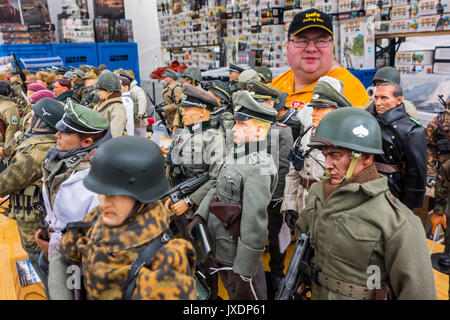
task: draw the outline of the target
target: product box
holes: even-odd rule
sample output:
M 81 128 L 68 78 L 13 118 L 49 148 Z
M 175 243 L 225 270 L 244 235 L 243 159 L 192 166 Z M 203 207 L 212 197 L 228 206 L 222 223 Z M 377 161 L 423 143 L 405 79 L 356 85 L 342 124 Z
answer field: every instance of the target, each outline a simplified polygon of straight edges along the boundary
M 444 46 L 442 47 L 435 47 L 434 54 L 434 60 L 448 60 L 450 63 L 450 46 Z
M 419 12 L 419 16 L 430 15 L 437 14 L 436 6 L 437 2 L 438 1 L 433 0 L 429 0 L 423 1 L 423 0 L 418 3 Z
M 431 15 L 429 16 L 420 16 L 419 19 L 419 32 L 429 32 L 436 31 L 437 22 L 439 18 L 439 15 Z
M 401 52 L 397 52 L 396 55 L 395 60 L 395 64 L 396 66 L 403 65 L 412 65 L 413 63 L 412 56 L 413 58 L 413 51 L 405 51 Z
M 431 65 L 433 62 L 433 60 L 434 50 L 423 50 L 419 51 L 414 51 L 412 58 L 413 64 Z
M 393 7 L 391 10 L 391 19 L 394 20 L 400 20 L 409 19 L 411 14 L 411 6 L 409 5 L 404 5 L 406 6 Z
M 433 73 L 446 74 L 450 74 L 450 62 L 435 62 L 433 65 Z
M 391 28 L 390 26 L 391 33 L 404 33 L 408 32 L 408 21 L 410 20 L 393 20 L 391 23 Z

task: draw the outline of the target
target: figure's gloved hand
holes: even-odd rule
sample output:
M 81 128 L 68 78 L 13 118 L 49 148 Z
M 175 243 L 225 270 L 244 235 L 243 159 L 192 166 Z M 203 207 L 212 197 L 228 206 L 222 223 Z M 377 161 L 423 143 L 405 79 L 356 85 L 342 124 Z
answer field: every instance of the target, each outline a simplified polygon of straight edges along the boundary
M 194 235 L 193 235 L 192 231 L 201 221 L 202 223 L 202 219 L 200 216 L 196 215 L 195 215 L 192 221 L 187 225 L 186 230 L 187 233 L 191 241 L 195 241 Z
M 435 186 L 436 178 L 433 176 L 427 176 L 426 181 L 426 185 L 427 187 L 432 188 Z
M 298 217 L 298 213 L 296 211 L 292 210 L 287 210 L 285 214 L 285 221 L 288 226 L 290 229 L 294 229 L 295 227 L 295 223 Z

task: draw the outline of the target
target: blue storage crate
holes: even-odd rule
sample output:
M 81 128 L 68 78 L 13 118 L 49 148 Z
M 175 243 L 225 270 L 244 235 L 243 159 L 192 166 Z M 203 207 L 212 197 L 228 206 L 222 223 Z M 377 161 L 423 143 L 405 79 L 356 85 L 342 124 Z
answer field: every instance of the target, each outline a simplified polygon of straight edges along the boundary
M 77 68 L 81 65 L 88 65 L 97 67 L 98 65 L 97 47 L 95 43 L 63 43 L 61 44 L 53 44 L 53 55 L 61 57 L 65 66 L 68 68 L 71 66 Z
M 8 56 L 12 53 L 16 54 L 17 59 L 21 65 L 22 69 L 25 66 L 20 62 L 20 58 L 32 58 L 53 57 L 52 44 L 4 44 L 0 46 L 0 56 Z
M 136 79 L 139 85 L 140 80 L 139 66 L 137 43 L 97 43 L 98 64 L 105 64 L 108 70 L 113 71 L 120 68 L 127 70 L 133 70 Z
M 372 79 L 378 69 L 366 69 L 364 70 L 349 70 L 353 75 L 359 79 L 366 89 L 371 86 L 372 86 Z

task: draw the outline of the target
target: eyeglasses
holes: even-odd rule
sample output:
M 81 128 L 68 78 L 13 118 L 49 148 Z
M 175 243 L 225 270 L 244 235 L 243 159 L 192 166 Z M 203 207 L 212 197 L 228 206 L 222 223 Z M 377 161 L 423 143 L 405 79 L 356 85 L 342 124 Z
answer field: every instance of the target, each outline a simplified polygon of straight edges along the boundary
M 328 46 L 333 39 L 332 38 L 326 39 L 299 39 L 295 38 L 293 39 L 289 39 L 289 42 L 292 42 L 295 48 L 306 48 L 309 44 L 312 41 L 316 47 L 317 48 L 324 48 L 328 47 Z

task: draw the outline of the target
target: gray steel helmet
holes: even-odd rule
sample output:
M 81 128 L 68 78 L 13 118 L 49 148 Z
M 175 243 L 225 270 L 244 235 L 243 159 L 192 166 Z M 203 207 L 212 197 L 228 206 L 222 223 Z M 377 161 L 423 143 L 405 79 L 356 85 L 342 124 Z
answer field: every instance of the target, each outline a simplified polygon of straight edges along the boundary
M 121 92 L 122 88 L 121 87 L 120 80 L 118 76 L 112 72 L 103 71 L 98 77 L 95 85 L 95 89 L 99 89 L 104 90 L 109 92 L 114 91 L 116 91 Z
M 272 82 L 272 76 L 273 78 L 272 72 L 268 67 L 264 66 L 257 66 L 259 67 L 255 67 L 256 72 L 258 72 L 258 75 L 263 79 L 261 80 L 265 83 L 269 83 Z
M 169 182 L 165 173 L 165 159 L 163 154 L 159 147 L 154 142 L 142 137 L 132 136 L 121 136 L 110 140 L 104 143 L 98 148 L 92 161 L 89 173 L 83 181 L 84 186 L 91 191 L 100 194 L 116 196 L 129 196 L 143 203 L 148 203 L 160 199 L 169 189 Z
M 400 72 L 394 68 L 389 66 L 388 67 L 384 67 L 379 69 L 375 74 L 372 80 L 372 83 L 374 86 L 376 81 L 388 82 L 392 82 L 398 84 L 400 84 Z
M 60 121 L 65 113 L 63 105 L 55 99 L 46 97 L 41 99 L 36 103 L 32 105 L 32 109 L 35 113 L 38 116 L 46 123 L 51 127 L 56 129 L 56 125 L 58 121 Z
M 183 71 L 181 75 L 181 77 L 186 77 L 199 83 L 202 81 L 202 76 L 201 72 L 198 68 L 194 67 L 189 67 Z
M 316 129 L 315 134 L 308 146 L 314 148 L 318 148 L 328 146 L 334 146 L 348 149 L 359 152 L 363 152 L 373 154 L 383 154 L 382 145 L 381 130 L 377 121 L 369 112 L 358 108 L 350 107 L 336 109 L 323 117 Z

